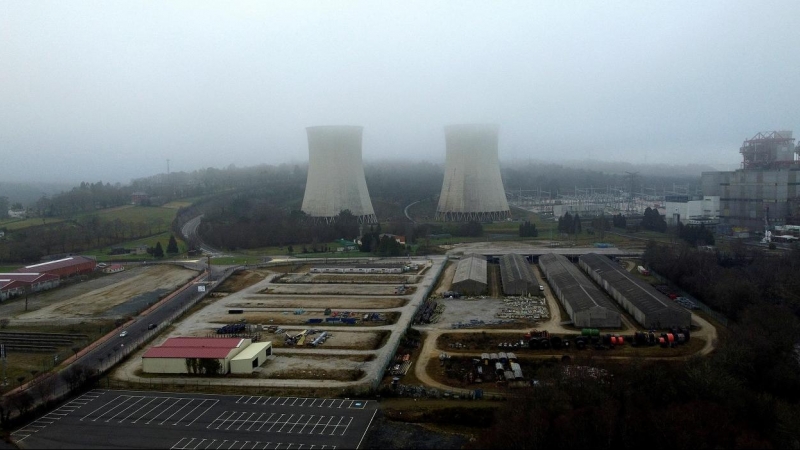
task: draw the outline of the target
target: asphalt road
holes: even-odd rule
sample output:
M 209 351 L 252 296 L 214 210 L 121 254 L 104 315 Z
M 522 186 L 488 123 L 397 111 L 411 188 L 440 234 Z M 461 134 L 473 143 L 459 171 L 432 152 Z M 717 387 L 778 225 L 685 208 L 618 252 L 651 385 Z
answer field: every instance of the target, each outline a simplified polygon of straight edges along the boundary
M 59 369 L 57 377 L 52 378 L 52 388 L 45 394 L 52 398 L 59 398 L 66 395 L 70 390 L 68 383 L 63 379 L 63 375 L 77 366 L 83 366 L 91 371 L 104 372 L 111 368 L 126 356 L 136 350 L 137 346 L 148 340 L 203 297 L 205 293 L 200 291 L 199 286 L 203 286 L 208 290 L 233 272 L 235 267 L 222 268 L 213 266 L 210 283 L 207 274 L 195 279 L 198 283 L 190 283 L 181 288 L 161 303 L 144 312 L 122 328 L 116 330 L 112 336 L 101 340 L 78 353 L 78 357 L 65 367 Z M 35 405 L 42 402 L 42 390 L 32 385 L 35 381 L 23 386 L 33 398 Z M 186 265 L 200 271 L 206 266 L 202 263 Z M 125 337 L 118 336 L 123 330 L 127 332 Z M 148 329 L 151 323 L 157 326 L 153 329 Z
M 12 434 L 12 439 L 22 448 L 158 448 L 191 449 L 312 449 L 358 448 L 377 410 L 377 402 L 361 400 L 284 397 L 236 396 L 108 390 L 93 390 L 79 397 Z

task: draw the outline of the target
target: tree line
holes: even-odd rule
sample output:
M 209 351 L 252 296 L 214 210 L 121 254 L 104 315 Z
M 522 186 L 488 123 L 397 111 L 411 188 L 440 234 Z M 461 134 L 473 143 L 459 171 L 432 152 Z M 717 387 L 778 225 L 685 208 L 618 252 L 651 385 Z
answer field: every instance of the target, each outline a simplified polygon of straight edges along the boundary
M 800 252 L 798 248 L 777 257 L 739 245 L 727 252 L 710 252 L 697 249 L 689 245 L 667 246 L 650 242 L 643 258 L 649 266 L 707 304 L 725 313 L 731 320 L 727 329 L 721 329 L 717 350 L 709 355 L 671 362 L 634 359 L 623 362 L 593 359 L 553 362 L 537 371 L 538 386 L 527 391 L 509 392 L 510 399 L 495 415 L 492 423 L 469 448 L 594 448 L 598 449 L 753 448 L 794 448 L 800 441 L 800 371 L 796 347 L 800 339 L 800 283 L 796 276 L 800 263 Z M 563 366 L 585 367 L 567 376 Z

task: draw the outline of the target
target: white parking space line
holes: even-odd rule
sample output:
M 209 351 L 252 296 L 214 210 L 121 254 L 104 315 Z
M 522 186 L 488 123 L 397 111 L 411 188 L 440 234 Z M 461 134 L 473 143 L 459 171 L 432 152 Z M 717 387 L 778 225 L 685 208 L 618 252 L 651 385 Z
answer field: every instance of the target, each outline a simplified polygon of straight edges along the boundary
M 303 430 L 313 419 L 314 415 L 311 415 L 304 425 L 301 428 L 298 432 L 298 434 L 302 434 Z
M 348 423 L 345 425 L 344 429 L 341 434 L 343 437 L 353 420 L 353 419 L 352 415 L 349 419 Z
M 196 449 L 204 442 L 208 439 L 204 438 L 196 444 L 193 448 Z
M 267 431 L 268 432 L 270 432 L 274 426 L 280 423 L 280 419 L 284 416 L 285 416 L 285 414 L 281 414 L 281 416 L 279 416 L 278 420 L 274 423 L 273 424 Z
M 295 398 L 293 402 L 292 402 L 290 406 L 294 406 L 297 401 L 301 399 L 297 398 Z
M 291 397 L 287 397 L 281 404 L 281 405 L 285 405 L 288 400 L 292 398 Z
M 323 426 L 322 431 L 318 434 L 324 434 L 324 432 L 327 427 L 333 419 L 335 417 L 331 416 L 329 420 L 326 424 L 327 425 Z
M 242 423 L 236 429 L 237 431 L 241 429 L 241 427 L 245 425 L 256 413 L 251 413 L 249 417 L 248 415 L 248 418 L 240 422 Z
M 185 448 L 181 445 L 184 440 L 188 438 L 181 438 L 178 442 L 171 447 L 171 449 L 182 449 Z
M 142 409 L 144 408 L 157 399 L 158 398 L 150 398 L 146 403 L 135 410 L 127 416 L 124 419 L 120 420 L 120 423 L 138 412 Z
M 192 399 L 180 398 L 179 400 L 174 403 L 174 405 L 178 405 L 179 405 L 181 400 L 188 400 L 188 401 L 173 413 L 161 422 L 160 425 L 162 425 L 168 421 L 174 416 L 177 414 L 187 406 L 193 401 Z M 169 405 L 168 409 L 173 406 L 173 405 Z
M 289 422 L 294 415 L 295 414 L 291 414 L 289 418 L 284 422 L 280 429 L 279 429 L 276 431 L 280 433 L 282 430 Z
M 301 415 L 297 420 L 287 432 L 287 433 L 291 434 L 292 430 L 298 425 L 304 416 L 305 415 Z
M 324 418 L 326 416 L 322 415 L 321 415 L 317 422 L 312 428 L 309 432 L 309 434 L 313 434 L 314 430 Z
M 228 449 L 232 449 L 235 444 L 239 442 L 240 441 L 236 440 L 231 443 L 231 444 L 228 448 Z
M 144 399 L 144 397 L 140 397 L 136 399 L 131 403 L 127 404 L 129 402 L 126 402 L 127 405 L 111 417 L 110 418 L 105 420 L 105 422 L 108 422 L 112 420 L 129 409 L 132 408 Z
M 187 427 L 191 425 L 201 417 L 213 407 L 218 401 L 219 400 L 216 400 L 204 399 L 200 405 L 204 405 L 206 401 L 207 402 L 212 402 L 211 406 L 207 406 L 205 411 L 203 411 L 198 415 L 190 422 L 186 425 Z
M 191 438 L 183 447 L 184 449 L 188 449 L 190 444 L 195 440 L 197 439 L 195 438 Z
M 241 396 L 236 400 L 235 404 L 236 402 L 237 404 L 241 402 L 244 397 L 245 396 Z
M 306 402 L 309 399 L 307 398 L 303 398 L 303 402 L 299 405 L 297 406 L 303 406 Z
M 148 421 L 147 420 L 146 424 L 149 424 L 167 410 L 170 407 L 166 407 L 168 408 L 161 409 L 158 414 L 157 414 L 152 418 Z M 162 401 L 157 405 L 156 405 L 152 408 L 150 412 L 151 412 L 157 409 L 169 400 L 169 397 L 164 397 Z M 136 422 L 135 420 L 134 423 Z
M 111 404 L 111 402 L 109 402 L 102 405 L 82 418 L 81 417 L 80 421 L 83 421 L 97 412 L 100 411 Z M 126 398 L 130 396 L 119 396 L 115 399 L 115 401 L 120 399 L 121 398 L 125 397 Z M 91 421 L 95 421 L 103 415 L 97 415 L 99 416 L 93 419 Z M 69 408 L 61 407 L 70 412 L 75 411 L 73 410 L 70 411 Z
M 340 418 L 336 425 L 334 425 L 332 430 L 330 434 L 330 435 L 334 435 L 335 432 L 339 425 L 343 421 L 344 417 L 340 417 Z
M 265 425 L 270 422 L 272 418 L 276 413 L 271 413 L 267 420 L 261 423 L 261 424 L 256 431 L 256 432 L 260 432 L 261 428 Z
M 223 440 L 217 448 L 218 449 L 220 449 L 221 448 L 223 444 L 227 442 L 227 440 Z
M 230 422 L 232 423 L 225 429 L 228 430 L 232 427 L 232 426 L 236 424 L 236 422 L 245 414 L 247 413 L 243 412 L 234 420 Z
M 208 424 L 206 428 L 211 429 L 213 429 L 212 428 L 216 422 L 221 421 L 221 418 L 229 411 L 223 411 L 216 419 L 212 420 L 212 422 Z
M 204 399 L 203 399 L 193 408 L 182 417 L 176 421 L 173 425 L 177 425 L 196 410 L 205 404 L 208 400 Z M 190 422 L 185 425 L 188 426 L 196 420 L 206 412 L 202 411 L 195 419 Z
M 260 423 L 261 418 L 267 413 L 261 413 L 257 419 L 253 421 L 252 422 L 250 426 L 248 427 L 246 431 L 250 431 L 250 430 L 255 424 Z

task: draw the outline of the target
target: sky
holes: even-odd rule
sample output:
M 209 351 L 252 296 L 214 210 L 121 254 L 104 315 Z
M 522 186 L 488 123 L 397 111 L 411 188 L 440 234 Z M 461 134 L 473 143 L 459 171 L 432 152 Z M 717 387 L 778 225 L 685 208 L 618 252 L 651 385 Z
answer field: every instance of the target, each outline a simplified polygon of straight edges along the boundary
M 308 155 L 305 127 L 317 125 L 363 125 L 363 156 L 366 161 L 388 159 L 445 161 L 444 125 L 463 123 L 494 123 L 500 125 L 499 152 L 500 161 L 532 160 L 537 161 L 590 160 L 736 166 L 742 141 L 761 131 L 800 129 L 800 1 L 781 1 L 543 1 L 150 1 L 2 0 L 0 8 L 0 181 L 90 181 L 123 182 L 168 171 L 193 171 L 201 168 L 306 162 Z

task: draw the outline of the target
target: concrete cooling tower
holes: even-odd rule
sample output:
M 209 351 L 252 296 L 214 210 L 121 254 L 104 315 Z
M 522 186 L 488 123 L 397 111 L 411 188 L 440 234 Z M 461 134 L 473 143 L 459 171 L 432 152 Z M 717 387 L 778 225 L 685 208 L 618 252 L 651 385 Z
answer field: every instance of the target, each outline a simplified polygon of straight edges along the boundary
M 311 217 L 331 223 L 341 211 L 348 210 L 357 217 L 360 223 L 377 223 L 366 184 L 362 160 L 362 126 L 316 126 L 306 128 L 309 148 L 309 164 L 306 188 L 301 210 Z
M 446 151 L 445 174 L 436 214 L 436 221 L 482 221 L 501 220 L 511 217 L 499 169 L 498 152 L 498 126 L 486 124 L 454 125 L 445 127 Z

